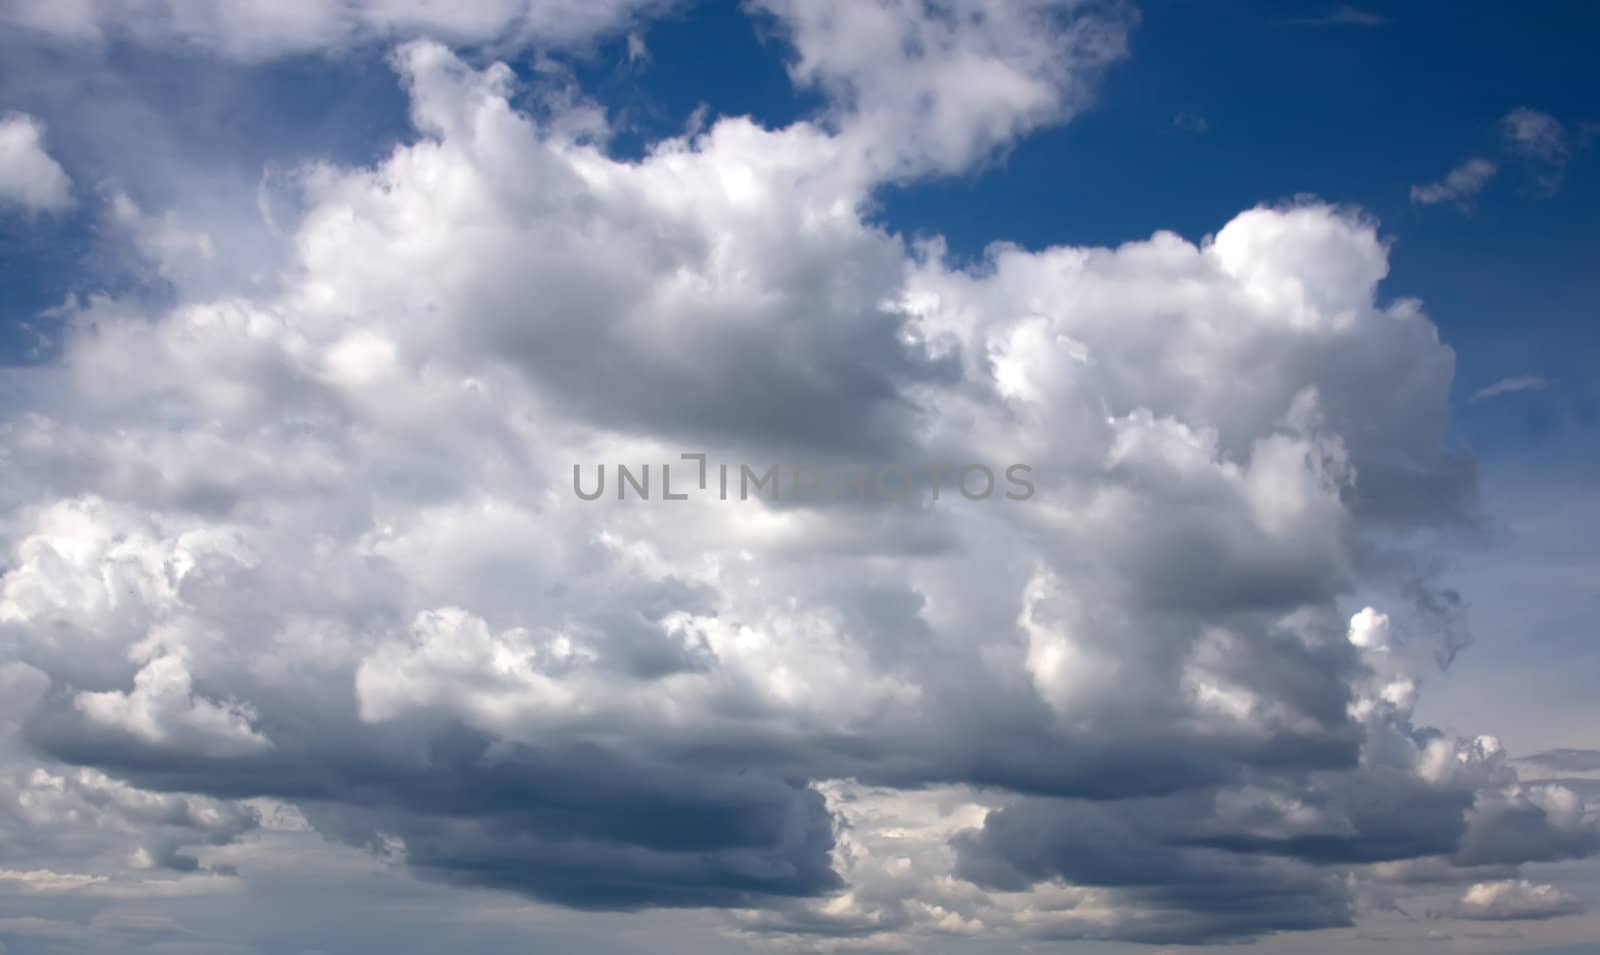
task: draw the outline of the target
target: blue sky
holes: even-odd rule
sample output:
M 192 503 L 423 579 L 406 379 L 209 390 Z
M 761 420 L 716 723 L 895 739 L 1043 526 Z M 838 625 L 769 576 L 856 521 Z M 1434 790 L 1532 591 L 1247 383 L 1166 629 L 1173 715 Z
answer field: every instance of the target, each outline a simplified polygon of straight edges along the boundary
M 0 952 L 751 951 L 1151 951 L 1589 953 L 1600 930 L 1600 645 L 1596 645 L 1600 316 L 1600 75 L 1591 5 L 789 0 L 702 2 L 520 0 L 405 11 L 378 3 L 105 4 L 58 10 L 0 2 L 0 758 Z M 566 490 L 570 468 L 671 461 L 696 449 L 719 461 L 879 468 L 934 461 L 1028 462 L 1038 497 L 1008 510 L 963 500 L 577 501 Z

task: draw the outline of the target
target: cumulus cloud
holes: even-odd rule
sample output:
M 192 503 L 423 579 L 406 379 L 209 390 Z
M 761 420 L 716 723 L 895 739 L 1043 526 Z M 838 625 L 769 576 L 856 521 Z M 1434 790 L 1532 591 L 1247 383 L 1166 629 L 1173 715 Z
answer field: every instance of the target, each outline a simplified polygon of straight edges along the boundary
M 847 0 L 758 0 L 755 6 L 777 16 L 796 51 L 789 73 L 798 83 L 822 86 L 840 107 L 840 146 L 862 152 L 864 161 L 880 175 L 901 176 L 966 169 L 1034 128 L 1068 119 L 1089 105 L 1099 73 L 1127 53 L 1127 32 L 1136 19 L 1135 11 L 1118 1 L 1085 4 L 1043 0 L 1011 0 L 996 5 L 978 0 L 895 0 L 885 3 L 858 3 Z
M 1450 171 L 1444 179 L 1431 183 L 1412 187 L 1410 193 L 1412 203 L 1423 205 L 1433 205 L 1445 202 L 1452 202 L 1469 209 L 1473 199 L 1496 173 L 1498 167 L 1491 161 L 1479 157 L 1464 162 Z
M 283 279 L 159 304 L 102 295 L 71 309 L 59 363 L 6 375 L 16 399 L 0 422 L 0 635 L 19 702 L 4 704 L 11 744 L 39 763 L 14 803 L 105 796 L 135 831 L 134 863 L 192 873 L 208 850 L 253 837 L 262 804 L 288 808 L 329 840 L 374 851 L 424 878 L 590 908 L 718 907 L 734 930 L 801 944 L 912 945 L 931 934 L 1196 942 L 1350 924 L 1375 867 L 1418 860 L 1475 873 L 1594 852 L 1594 820 L 1571 789 L 1523 784 L 1493 737 L 1455 738 L 1413 720 L 1420 687 L 1395 623 L 1412 592 L 1372 559 L 1374 539 L 1402 553 L 1410 534 L 1472 516 L 1472 461 L 1444 445 L 1455 358 L 1418 302 L 1382 299 L 1389 250 L 1372 220 L 1313 200 L 1245 210 L 1197 242 L 1165 231 L 1115 248 L 991 246 L 980 262 L 955 262 L 935 240 L 912 246 L 868 217 L 884 183 L 981 164 L 1026 130 L 1068 118 L 1119 45 L 1125 14 L 1050 8 L 770 3 L 795 45 L 794 75 L 830 96 L 827 114 L 779 128 L 727 117 L 620 160 L 562 110 L 519 110 L 508 66 L 473 67 L 438 43 L 408 42 L 394 56 L 417 134 L 371 163 L 309 165 L 298 178 L 303 215 L 283 224 Z M 1038 486 L 1031 500 L 581 501 L 571 491 L 572 464 L 677 462 L 682 451 L 731 462 L 1027 462 Z
M 0 116 L 0 210 L 7 205 L 17 206 L 29 212 L 59 212 L 74 205 L 70 178 L 57 161 L 44 148 L 44 127 L 37 119 L 26 114 L 12 113 Z
M 1442 913 L 1456 918 L 1476 920 L 1534 920 L 1554 918 L 1583 912 L 1583 906 L 1573 897 L 1548 884 L 1538 884 L 1525 880 L 1504 880 L 1499 882 L 1482 883 L 1471 886 L 1452 908 Z
M 147 663 L 135 676 L 132 692 L 111 691 L 79 694 L 74 701 L 78 709 L 93 722 L 134 735 L 150 743 L 176 745 L 202 756 L 225 755 L 271 745 L 250 727 L 251 713 L 246 707 L 194 697 L 189 673 L 180 658 L 162 657 Z

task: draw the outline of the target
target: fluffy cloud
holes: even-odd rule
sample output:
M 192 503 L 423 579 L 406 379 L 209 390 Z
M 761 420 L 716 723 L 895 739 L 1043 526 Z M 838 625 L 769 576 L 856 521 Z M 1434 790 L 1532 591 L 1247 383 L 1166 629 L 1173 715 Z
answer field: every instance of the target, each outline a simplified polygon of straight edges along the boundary
M 395 56 L 418 136 L 369 165 L 307 167 L 277 281 L 184 298 L 168 308 L 100 296 L 73 310 L 58 364 L 8 374 L 17 399 L 0 425 L 0 619 L 9 733 L 42 774 L 14 784 L 66 791 L 73 777 L 170 810 L 136 861 L 196 871 L 206 850 L 251 838 L 262 806 L 289 807 L 324 836 L 402 862 L 421 877 L 589 908 L 718 907 L 734 930 L 806 943 L 895 944 L 934 934 L 1197 942 L 1349 924 L 1382 866 L 1426 862 L 1470 873 L 1594 852 L 1594 821 L 1570 789 L 1522 784 L 1491 736 L 1460 740 L 1414 722 L 1415 660 L 1434 606 L 1391 578 L 1413 532 L 1474 515 L 1472 462 L 1443 446 L 1454 358 L 1417 302 L 1380 299 L 1388 249 L 1370 220 L 1312 201 L 1246 210 L 1197 243 L 1167 232 L 1114 248 L 992 246 L 979 263 L 953 263 L 935 240 L 913 247 L 867 217 L 884 182 L 979 163 L 1029 128 L 1068 117 L 1115 46 L 1113 19 L 1018 4 L 983 17 L 956 6 L 769 4 L 796 42 L 796 76 L 830 93 L 831 114 L 776 130 L 733 117 L 621 161 L 562 116 L 519 111 L 508 67 L 471 68 L 438 43 L 404 44 Z M 738 464 L 1028 463 L 1038 492 L 1026 502 L 999 499 L 580 501 L 571 465 L 679 462 L 683 451 Z M 895 90 L 876 41 L 840 18 L 886 17 L 912 93 Z M 925 133 L 898 135 L 902 94 L 922 105 Z
M 1583 906 L 1571 896 L 1550 885 L 1532 883 L 1526 880 L 1504 880 L 1472 885 L 1447 914 L 1460 918 L 1475 920 L 1523 920 L 1546 919 L 1583 912 Z
M 843 148 L 862 151 L 865 162 L 880 174 L 898 177 L 925 171 L 951 172 L 967 168 L 1035 127 L 1068 118 L 1088 106 L 1099 71 L 1126 53 L 1126 35 L 1137 14 L 1121 2 L 1065 3 L 1054 0 L 1015 0 L 997 5 L 977 0 L 892 0 L 882 3 L 858 3 L 847 0 L 760 0 L 754 5 L 779 17 L 798 53 L 789 71 L 796 82 L 821 86 L 840 108 L 840 142 Z
M 12 113 L 0 117 L 0 210 L 6 205 L 18 206 L 30 212 L 49 212 L 65 210 L 73 205 L 70 177 L 44 148 L 44 129 L 39 121 L 26 114 Z
M 250 710 L 239 705 L 219 703 L 193 696 L 190 676 L 180 658 L 161 657 L 147 663 L 134 678 L 132 692 L 125 693 L 114 691 L 78 694 L 74 704 L 90 721 L 121 730 L 154 744 L 177 745 L 200 755 L 225 755 L 270 746 L 270 742 L 250 728 Z

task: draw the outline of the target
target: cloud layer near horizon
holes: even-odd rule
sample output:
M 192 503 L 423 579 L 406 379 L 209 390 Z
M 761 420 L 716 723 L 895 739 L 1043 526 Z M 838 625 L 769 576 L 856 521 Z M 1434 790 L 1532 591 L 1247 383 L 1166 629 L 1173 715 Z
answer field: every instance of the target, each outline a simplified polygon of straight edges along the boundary
M 722 908 L 731 929 L 806 946 L 892 946 L 939 934 L 1198 942 L 1346 925 L 1422 883 L 1470 885 L 1455 913 L 1471 919 L 1556 917 L 1574 909 L 1560 890 L 1516 879 L 1521 864 L 1589 856 L 1600 839 L 1580 797 L 1558 784 L 1523 785 L 1492 736 L 1460 740 L 1414 723 L 1419 661 L 1460 648 L 1453 595 L 1406 546 L 1408 533 L 1473 518 L 1472 461 L 1444 446 L 1454 359 L 1418 302 L 1380 299 L 1388 252 L 1373 221 L 1314 201 L 1245 210 L 1199 244 L 1167 232 L 1116 248 L 993 246 L 979 263 L 950 262 L 936 240 L 912 246 L 868 217 L 883 184 L 976 166 L 1036 126 L 1069 119 L 1122 46 L 1129 14 L 1016 3 L 984 18 L 887 4 L 869 30 L 852 4 L 771 2 L 797 49 L 791 75 L 830 96 L 829 115 L 777 129 L 734 117 L 619 161 L 581 99 L 537 117 L 512 105 L 512 71 L 469 66 L 438 42 L 408 42 L 394 56 L 417 136 L 370 166 L 310 165 L 297 176 L 299 219 L 284 230 L 285 271 L 271 286 L 185 294 L 184 242 L 141 245 L 179 285 L 171 308 L 103 297 L 71 307 L 59 362 L 7 372 L 0 502 L 0 709 L 17 769 L 0 781 L 9 870 L 126 878 L 130 866 L 249 879 L 206 862 L 206 849 L 256 837 L 264 805 L 293 813 L 327 837 L 401 860 L 418 876 L 589 909 Z M 572 464 L 674 462 L 686 451 L 750 463 L 1027 462 L 1038 488 L 1031 500 L 814 503 L 578 501 Z

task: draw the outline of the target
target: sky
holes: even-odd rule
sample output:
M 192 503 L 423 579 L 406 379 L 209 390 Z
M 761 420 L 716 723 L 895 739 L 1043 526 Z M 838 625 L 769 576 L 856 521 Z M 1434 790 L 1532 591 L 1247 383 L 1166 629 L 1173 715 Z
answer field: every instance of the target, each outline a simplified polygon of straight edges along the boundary
M 1600 953 L 1600 546 L 1596 306 L 1600 296 L 1600 16 L 1587 4 L 1200 2 L 1196 0 L 483 0 L 443 6 L 399 0 L 0 3 L 0 953 L 747 953 Z

